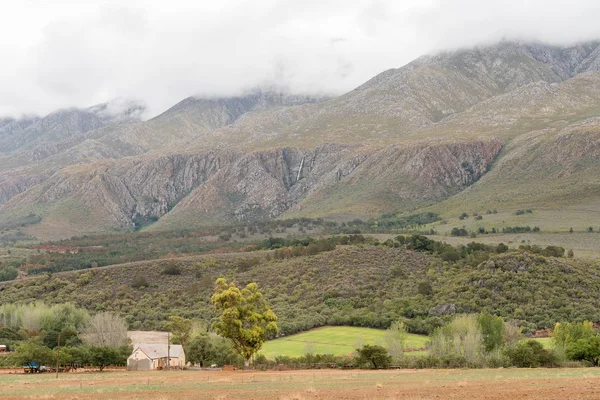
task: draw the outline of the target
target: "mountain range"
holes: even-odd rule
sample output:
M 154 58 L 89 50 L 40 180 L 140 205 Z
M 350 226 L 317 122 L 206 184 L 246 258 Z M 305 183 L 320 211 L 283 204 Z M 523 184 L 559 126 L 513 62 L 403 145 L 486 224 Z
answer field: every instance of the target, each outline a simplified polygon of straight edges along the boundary
M 0 118 L 0 229 L 17 229 L 42 239 L 138 228 L 162 230 L 263 219 L 306 216 L 345 219 L 375 216 L 385 212 L 435 211 L 446 217 L 463 212 L 533 208 L 559 213 L 568 210 L 586 210 L 589 225 L 600 221 L 600 40 L 565 47 L 523 42 L 507 42 L 421 57 L 401 68 L 386 70 L 350 92 L 336 97 L 297 95 L 274 89 L 255 90 L 230 98 L 187 98 L 147 122 L 140 119 L 145 107 L 133 102 L 120 101 L 81 109 L 62 109 L 44 117 Z

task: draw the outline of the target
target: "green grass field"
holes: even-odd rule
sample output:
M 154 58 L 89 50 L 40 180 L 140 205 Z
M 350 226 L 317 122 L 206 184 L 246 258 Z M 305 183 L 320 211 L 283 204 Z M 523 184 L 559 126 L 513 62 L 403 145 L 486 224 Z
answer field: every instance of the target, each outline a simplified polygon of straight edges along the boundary
M 271 359 L 278 355 L 298 357 L 310 352 L 317 354 L 325 354 L 348 355 L 354 352 L 356 348 L 366 344 L 384 344 L 384 330 L 356 327 L 334 326 L 336 327 L 326 327 L 314 329 L 309 331 L 269 341 L 265 343 L 261 352 L 268 358 Z M 428 339 L 427 336 L 412 334 L 408 334 L 406 342 L 406 347 L 411 348 L 419 348 L 424 347 Z
M 384 330 L 356 327 L 335 326 L 333 327 L 323 327 L 266 342 L 261 351 L 268 359 L 272 359 L 279 355 L 294 357 L 300 357 L 309 352 L 320 354 L 348 355 L 354 352 L 356 348 L 366 344 L 377 344 L 384 345 Z M 413 334 L 407 334 L 406 347 L 416 349 L 425 347 L 428 340 L 428 336 Z M 544 347 L 549 349 L 553 347 L 551 338 L 536 338 Z M 423 354 L 423 351 L 408 352 L 407 355 Z
M 546 338 L 536 338 L 535 340 L 539 342 L 547 349 L 551 349 L 555 346 L 554 345 L 552 341 L 552 338 L 548 337 Z

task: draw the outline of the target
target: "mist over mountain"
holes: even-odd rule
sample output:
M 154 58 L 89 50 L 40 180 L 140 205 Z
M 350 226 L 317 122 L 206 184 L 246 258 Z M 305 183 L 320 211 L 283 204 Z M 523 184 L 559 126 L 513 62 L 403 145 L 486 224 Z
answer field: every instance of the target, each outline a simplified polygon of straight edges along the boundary
M 150 120 L 143 121 L 144 105 L 122 100 L 83 109 L 59 110 L 43 117 L 0 118 L 0 228 L 17 229 L 41 238 L 68 237 L 77 234 L 126 229 L 169 229 L 285 217 L 305 216 L 341 219 L 376 216 L 384 212 L 413 212 L 432 208 L 443 215 L 465 209 L 537 207 L 597 207 L 600 162 L 595 150 L 600 133 L 600 40 L 563 47 L 529 42 L 504 41 L 494 44 L 421 57 L 404 66 L 382 72 L 350 92 L 337 97 L 300 95 L 273 87 L 253 90 L 239 96 L 223 98 L 186 98 Z

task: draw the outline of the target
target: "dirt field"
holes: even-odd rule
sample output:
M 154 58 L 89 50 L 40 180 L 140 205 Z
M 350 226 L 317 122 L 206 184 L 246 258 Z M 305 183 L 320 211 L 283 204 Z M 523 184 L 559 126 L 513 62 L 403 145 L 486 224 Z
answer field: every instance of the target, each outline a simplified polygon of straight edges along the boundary
M 128 331 L 127 335 L 131 340 L 132 344 L 144 343 L 145 344 L 166 344 L 168 340 L 168 332 L 154 331 Z
M 243 372 L 176 371 L 83 373 L 63 374 L 57 379 L 51 374 L 34 375 L 0 375 L 0 399 L 58 399 L 65 400 L 149 399 L 159 400 L 174 399 L 274 399 L 290 400 L 319 399 L 540 399 L 599 399 L 598 388 L 600 384 L 600 369 L 516 369 L 472 370 L 413 370 L 357 371 L 322 370 L 315 371 Z

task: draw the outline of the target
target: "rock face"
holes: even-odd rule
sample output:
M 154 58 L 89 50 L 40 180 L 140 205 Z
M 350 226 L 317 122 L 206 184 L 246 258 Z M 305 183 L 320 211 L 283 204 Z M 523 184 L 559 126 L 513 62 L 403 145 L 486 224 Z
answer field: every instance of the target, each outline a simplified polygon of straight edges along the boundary
M 445 304 L 440 304 L 430 309 L 428 312 L 429 315 L 438 316 L 455 314 L 457 312 L 457 308 L 455 304 L 451 303 L 447 303 Z
M 57 236 L 136 227 L 143 221 L 158 221 L 152 226 L 161 229 L 291 216 L 367 216 L 389 211 L 412 210 L 448 199 L 456 199 L 456 207 L 464 207 L 475 194 L 478 200 L 523 198 L 523 188 L 543 182 L 530 196 L 546 200 L 563 177 L 575 176 L 589 183 L 598 168 L 595 141 L 600 124 L 600 41 L 564 47 L 512 42 L 422 57 L 401 68 L 385 71 L 343 96 L 332 98 L 290 95 L 276 90 L 257 90 L 229 98 L 187 98 L 150 121 L 139 121 L 144 107 L 123 101 L 81 109 L 61 110 L 42 118 L 0 119 L 0 228 L 5 220 L 16 221 L 33 213 L 41 216 L 40 226 L 62 226 L 65 230 Z M 521 192 L 508 195 L 517 186 Z
M 62 169 L 45 182 L 7 202 L 4 207 L 7 212 L 42 208 L 65 201 L 78 204 L 90 213 L 98 213 L 101 209 L 106 221 L 113 227 L 132 228 L 137 220 L 165 218 L 158 223 L 168 226 L 186 222 L 200 225 L 205 221 L 243 221 L 278 217 L 293 208 L 302 209 L 304 201 L 329 202 L 331 196 L 339 196 L 339 192 L 348 192 L 347 198 L 341 200 L 351 203 L 360 198 L 392 196 L 407 204 L 417 204 L 441 199 L 471 184 L 483 175 L 503 145 L 498 140 L 482 140 L 459 143 L 435 143 L 423 142 L 406 146 L 395 145 L 374 150 L 359 146 L 321 145 L 312 150 L 286 148 L 255 152 L 248 154 L 235 151 L 210 151 L 201 155 L 177 154 L 157 157 L 151 156 Z

